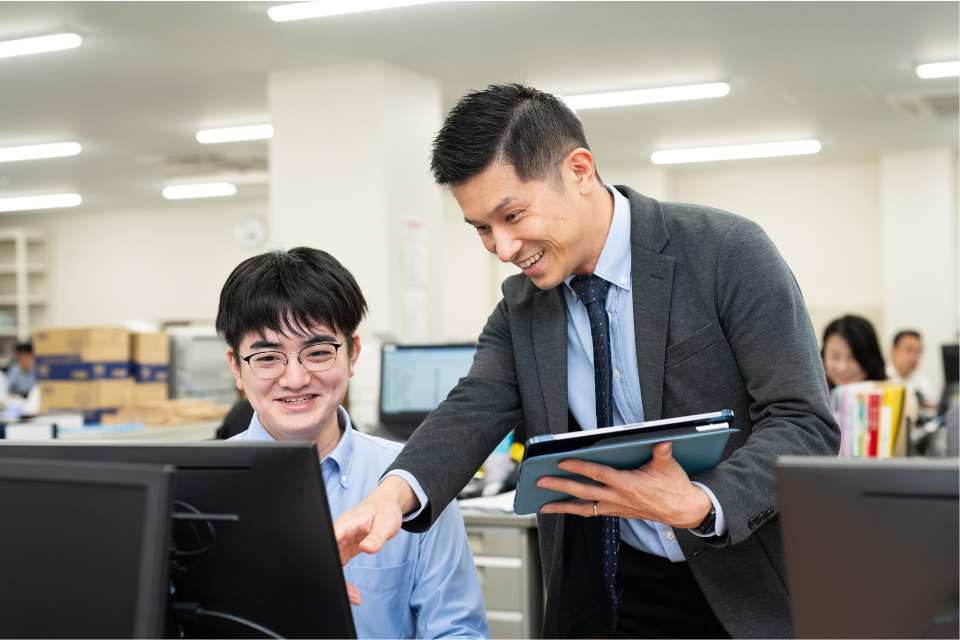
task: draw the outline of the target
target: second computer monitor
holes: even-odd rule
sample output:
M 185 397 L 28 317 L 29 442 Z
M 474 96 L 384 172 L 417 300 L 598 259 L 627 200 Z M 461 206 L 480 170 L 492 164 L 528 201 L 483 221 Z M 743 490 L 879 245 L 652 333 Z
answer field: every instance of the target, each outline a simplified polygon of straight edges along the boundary
M 415 428 L 442 402 L 463 376 L 467 376 L 477 347 L 472 344 L 454 344 L 421 346 L 384 344 L 382 352 L 380 400 L 380 421 L 383 425 Z

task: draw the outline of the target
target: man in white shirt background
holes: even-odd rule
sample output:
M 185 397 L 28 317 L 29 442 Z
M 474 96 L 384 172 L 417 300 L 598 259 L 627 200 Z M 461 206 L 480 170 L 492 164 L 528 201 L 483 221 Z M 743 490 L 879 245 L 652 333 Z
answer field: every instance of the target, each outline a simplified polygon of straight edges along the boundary
M 913 330 L 904 330 L 897 333 L 893 341 L 890 361 L 886 368 L 886 374 L 889 381 L 904 384 L 920 396 L 921 405 L 926 408 L 935 408 L 939 399 L 930 381 L 917 370 L 923 347 L 922 339 L 919 333 Z

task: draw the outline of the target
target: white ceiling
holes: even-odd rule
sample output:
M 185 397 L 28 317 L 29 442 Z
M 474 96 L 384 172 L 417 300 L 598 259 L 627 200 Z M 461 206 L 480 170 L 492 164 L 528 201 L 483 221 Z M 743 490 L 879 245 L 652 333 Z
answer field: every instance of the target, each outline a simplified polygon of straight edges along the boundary
M 67 192 L 80 192 L 87 210 L 177 205 L 159 195 L 165 180 L 159 159 L 169 155 L 223 154 L 250 167 L 266 161 L 267 142 L 201 145 L 193 138 L 198 129 L 267 122 L 266 75 L 275 70 L 382 59 L 441 80 L 447 108 L 466 90 L 504 81 L 524 81 L 545 90 L 567 94 L 725 81 L 733 88 L 726 98 L 584 111 L 581 115 L 601 166 L 644 165 L 654 149 L 818 138 L 824 149 L 810 162 L 874 159 L 881 149 L 958 143 L 958 115 L 903 118 L 889 106 L 889 96 L 958 96 L 958 79 L 919 80 L 915 65 L 960 58 L 960 5 L 956 2 L 743 2 L 451 2 L 276 24 L 265 15 L 270 2 L 1 2 L 0 41 L 67 32 L 79 33 L 85 40 L 79 49 L 0 59 L 0 147 L 77 140 L 84 146 L 80 156 L 0 164 L 0 197 Z M 241 195 L 263 197 L 263 187 L 241 187 Z

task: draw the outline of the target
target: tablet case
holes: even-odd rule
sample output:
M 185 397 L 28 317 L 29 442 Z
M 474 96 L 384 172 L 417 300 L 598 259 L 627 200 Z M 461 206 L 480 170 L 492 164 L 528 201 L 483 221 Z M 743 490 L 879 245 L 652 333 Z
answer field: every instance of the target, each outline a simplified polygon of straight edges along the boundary
M 522 515 L 538 513 L 545 503 L 560 501 L 582 501 L 567 494 L 539 487 L 535 483 L 543 476 L 570 478 L 590 484 L 599 484 L 586 477 L 559 469 L 558 464 L 565 459 L 575 458 L 606 465 L 619 470 L 636 469 L 652 459 L 652 446 L 660 442 L 673 441 L 672 455 L 690 477 L 716 466 L 729 436 L 739 429 L 727 428 L 682 435 L 670 436 L 667 432 L 658 438 L 629 442 L 603 443 L 577 450 L 527 458 L 522 464 L 514 504 L 515 513 Z

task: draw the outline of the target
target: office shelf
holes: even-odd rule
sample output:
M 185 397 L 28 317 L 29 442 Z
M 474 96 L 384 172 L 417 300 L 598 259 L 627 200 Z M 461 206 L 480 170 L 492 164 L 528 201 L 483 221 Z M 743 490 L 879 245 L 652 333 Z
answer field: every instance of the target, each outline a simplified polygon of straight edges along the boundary
M 0 311 L 11 316 L 5 321 L 13 325 L 0 327 L 0 338 L 12 338 L 22 342 L 30 339 L 34 322 L 44 322 L 49 301 L 46 292 L 48 288 L 47 237 L 40 231 L 22 228 L 0 228 L 0 276 L 4 276 L 3 292 L 0 296 Z

